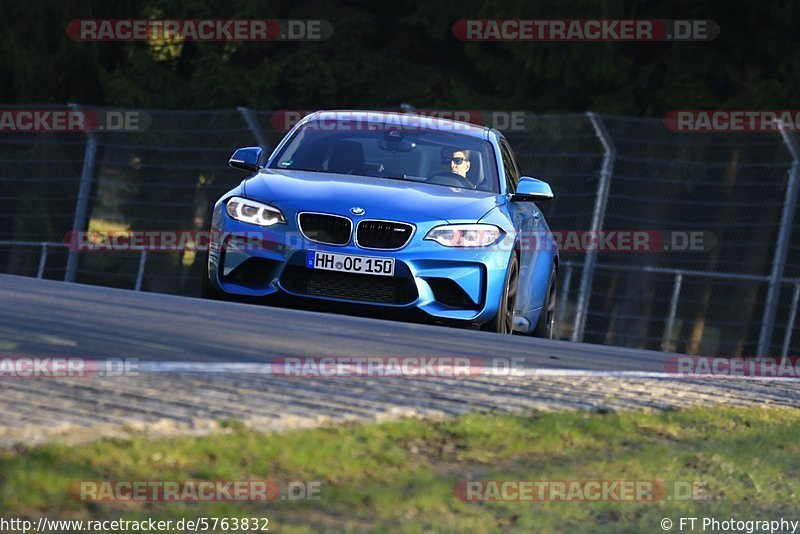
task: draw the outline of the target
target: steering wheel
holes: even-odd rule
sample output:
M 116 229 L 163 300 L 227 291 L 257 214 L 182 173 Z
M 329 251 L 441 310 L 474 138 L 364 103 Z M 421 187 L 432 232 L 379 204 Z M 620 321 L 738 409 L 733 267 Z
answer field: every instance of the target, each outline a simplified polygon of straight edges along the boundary
M 428 178 L 427 182 L 442 185 L 447 185 L 470 189 L 474 189 L 474 186 L 470 180 L 458 174 L 450 172 L 441 172 L 443 173 L 438 173 Z

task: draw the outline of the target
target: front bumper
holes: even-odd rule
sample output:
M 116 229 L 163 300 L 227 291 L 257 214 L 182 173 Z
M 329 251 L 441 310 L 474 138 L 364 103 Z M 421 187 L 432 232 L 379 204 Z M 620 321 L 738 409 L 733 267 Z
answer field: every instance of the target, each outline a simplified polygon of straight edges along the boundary
M 423 239 L 430 228 L 444 222 L 417 224 L 417 230 L 411 241 L 401 250 L 388 251 L 359 248 L 351 239 L 347 245 L 337 246 L 313 242 L 303 237 L 295 221 L 288 218 L 289 223 L 264 228 L 234 220 L 223 210 L 215 210 L 208 269 L 210 282 L 225 294 L 253 298 L 312 301 L 374 307 L 393 313 L 420 311 L 434 319 L 462 321 L 478 324 L 488 321 L 496 314 L 505 281 L 511 250 L 488 249 L 484 250 L 450 248 Z M 305 266 L 307 250 L 395 259 L 395 273 L 393 277 L 335 272 L 309 268 Z

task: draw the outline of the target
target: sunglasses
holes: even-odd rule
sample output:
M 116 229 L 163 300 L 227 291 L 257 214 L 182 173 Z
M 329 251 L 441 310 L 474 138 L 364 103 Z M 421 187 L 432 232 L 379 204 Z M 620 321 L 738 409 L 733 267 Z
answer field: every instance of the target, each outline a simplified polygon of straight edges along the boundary
M 451 162 L 456 164 L 457 165 L 461 165 L 467 160 L 463 157 L 456 157 L 452 158 L 443 158 L 441 162 L 445 165 L 450 164 Z

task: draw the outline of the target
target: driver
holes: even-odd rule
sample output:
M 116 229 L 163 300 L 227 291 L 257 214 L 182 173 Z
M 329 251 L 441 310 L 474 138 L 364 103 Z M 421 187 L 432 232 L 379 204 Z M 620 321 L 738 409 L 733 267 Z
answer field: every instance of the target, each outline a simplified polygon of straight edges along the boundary
M 442 164 L 445 169 L 453 174 L 457 174 L 465 178 L 470 168 L 470 151 L 465 149 L 452 149 L 444 148 L 442 151 Z

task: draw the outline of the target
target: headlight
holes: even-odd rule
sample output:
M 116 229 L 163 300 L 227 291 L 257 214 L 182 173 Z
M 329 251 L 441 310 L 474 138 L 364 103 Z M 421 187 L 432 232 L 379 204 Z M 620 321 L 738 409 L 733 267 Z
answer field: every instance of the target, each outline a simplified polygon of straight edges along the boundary
M 226 209 L 229 215 L 236 220 L 262 226 L 272 226 L 279 223 L 286 224 L 286 221 L 281 211 L 271 206 L 258 202 L 240 197 L 233 197 L 227 201 Z
M 491 245 L 497 242 L 504 233 L 501 229 L 493 225 L 483 224 L 458 224 L 454 225 L 445 225 L 436 227 L 430 230 L 424 239 L 427 240 L 433 240 L 444 246 L 453 247 L 483 247 Z

